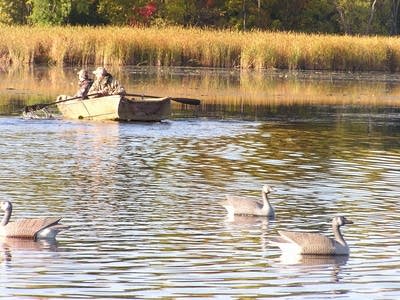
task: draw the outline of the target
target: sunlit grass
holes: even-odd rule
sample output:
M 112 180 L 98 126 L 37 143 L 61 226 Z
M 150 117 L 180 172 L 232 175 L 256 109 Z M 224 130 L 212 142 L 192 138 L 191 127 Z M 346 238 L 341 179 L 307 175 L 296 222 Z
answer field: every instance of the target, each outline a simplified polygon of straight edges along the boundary
M 139 65 L 162 66 L 193 66 L 253 69 L 293 69 L 357 71 L 400 71 L 400 39 L 396 37 L 363 37 L 256 31 L 246 33 L 228 30 L 210 30 L 194 28 L 169 27 L 165 28 L 99 27 L 39 27 L 17 26 L 0 26 L 0 61 L 3 66 L 11 65 L 44 64 L 63 66 L 68 65 Z

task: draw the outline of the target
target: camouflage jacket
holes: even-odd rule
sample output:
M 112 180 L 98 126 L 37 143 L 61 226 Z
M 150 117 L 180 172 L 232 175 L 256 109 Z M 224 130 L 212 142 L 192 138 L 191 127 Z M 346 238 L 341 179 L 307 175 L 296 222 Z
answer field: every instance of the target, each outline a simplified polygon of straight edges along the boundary
M 111 74 L 107 74 L 101 78 L 95 80 L 89 91 L 90 94 L 94 93 L 98 93 L 104 95 L 120 94 L 124 94 L 125 92 L 124 88 L 122 87 L 118 81 L 113 78 Z
M 88 78 L 86 79 L 80 80 L 78 84 L 79 88 L 75 96 L 78 97 L 86 98 L 91 87 L 93 83 L 93 80 Z

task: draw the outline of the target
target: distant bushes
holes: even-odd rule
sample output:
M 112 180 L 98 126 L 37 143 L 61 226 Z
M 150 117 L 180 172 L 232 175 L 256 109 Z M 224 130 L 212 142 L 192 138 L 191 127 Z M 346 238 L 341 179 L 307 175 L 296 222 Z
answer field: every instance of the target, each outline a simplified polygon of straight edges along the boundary
M 357 71 L 400 71 L 400 39 L 395 37 L 363 37 L 311 34 L 252 31 L 244 32 L 225 30 L 186 29 L 179 27 L 154 28 L 108 27 L 39 27 L 17 26 L 0 26 L 0 64 L 4 66 L 32 64 L 43 64 L 63 66 L 68 65 L 140 65 L 163 66 L 191 66 L 254 69 L 258 70 L 271 68 L 290 69 Z

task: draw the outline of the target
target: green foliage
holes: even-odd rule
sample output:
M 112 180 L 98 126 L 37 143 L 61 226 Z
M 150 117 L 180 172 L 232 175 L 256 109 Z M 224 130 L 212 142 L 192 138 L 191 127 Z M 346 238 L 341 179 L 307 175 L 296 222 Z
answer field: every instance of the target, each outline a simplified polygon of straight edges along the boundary
M 10 3 L 5 1 L 0 1 L 0 23 L 7 24 L 12 24 L 13 22 L 13 20 L 10 11 Z
M 342 22 L 342 26 L 343 30 L 349 33 L 362 33 L 366 31 L 368 21 L 370 5 L 370 0 L 338 0 L 337 3 L 342 8 L 345 19 L 345 23 Z
M 300 18 L 297 28 L 305 32 L 335 33 L 340 31 L 337 17 L 337 13 L 334 5 L 331 0 L 309 0 L 305 5 Z
M 101 25 L 109 23 L 106 17 L 102 13 L 98 11 L 98 0 L 73 0 L 71 10 L 69 16 L 68 15 L 69 24 L 74 25 Z
M 100 25 L 104 24 L 115 25 L 146 26 L 157 24 L 178 24 L 176 25 L 235 29 L 240 30 L 254 30 L 254 29 L 319 33 L 374 34 L 395 34 L 400 31 L 399 17 L 400 11 L 400 0 L 11 0 L 0 0 L 0 24 L 10 24 L 75 25 Z
M 177 0 L 172 0 L 164 2 L 166 3 L 162 6 L 163 10 L 163 17 L 174 22 L 177 24 L 184 24 L 186 19 L 187 19 L 188 9 L 190 9 L 193 1 Z
M 227 2 L 226 0 L 226 5 L 224 8 L 224 13 L 227 20 L 228 26 L 237 29 L 244 29 L 243 23 L 244 23 L 243 7 L 243 3 L 242 0 L 228 0 Z
M 58 25 L 65 24 L 68 16 L 69 16 L 71 10 L 72 4 L 70 0 L 30 0 L 29 2 L 32 6 L 32 13 L 29 18 L 33 24 L 44 25 Z
M 376 13 L 372 23 L 371 33 L 386 35 L 391 33 L 392 22 L 396 22 L 392 19 L 391 8 L 392 10 L 392 2 L 396 2 L 394 1 L 378 1 L 377 4 Z
M 134 1 L 130 0 L 98 0 L 97 11 L 99 15 L 103 16 L 110 24 L 117 25 L 123 25 L 130 24 L 136 20 L 135 15 L 140 7 L 142 7 L 151 1 L 142 0 L 138 0 Z
M 0 0 L 0 23 L 12 25 L 10 24 L 26 24 L 27 20 L 27 17 L 30 13 L 30 7 L 27 1 L 23 0 L 16 0 L 12 1 L 6 0 Z
M 100 0 L 97 8 L 98 12 L 106 18 L 110 23 L 118 25 L 126 23 L 126 21 L 128 18 L 127 13 L 130 7 L 130 1 L 118 0 Z
M 336 8 L 339 14 L 340 31 L 350 34 L 368 34 L 372 33 L 377 34 L 388 34 L 390 31 L 391 12 L 392 6 L 391 8 L 392 0 L 376 0 L 374 8 L 372 5 L 375 1 L 367 0 L 337 0 L 335 1 Z

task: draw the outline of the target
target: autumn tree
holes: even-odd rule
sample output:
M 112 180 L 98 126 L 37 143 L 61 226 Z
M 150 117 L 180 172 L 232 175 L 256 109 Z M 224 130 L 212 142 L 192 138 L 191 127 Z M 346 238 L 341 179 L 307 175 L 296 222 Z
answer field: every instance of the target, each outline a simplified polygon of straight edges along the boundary
M 390 0 L 333 0 L 338 13 L 341 30 L 346 34 L 387 34 L 389 31 L 389 26 L 386 21 L 390 19 L 388 11 L 390 11 L 389 5 Z
M 327 33 L 356 34 L 399 34 L 399 14 L 400 0 L 0 0 L 0 23 L 7 24 L 31 24 L 62 25 L 66 24 L 79 25 L 96 25 L 100 24 L 142 26 L 150 26 L 156 24 L 174 24 L 186 26 L 194 26 L 220 28 L 230 28 L 240 30 L 250 30 L 254 29 Z
M 109 23 L 106 17 L 98 11 L 99 0 L 73 0 L 70 13 L 68 17 L 68 23 L 72 25 L 100 25 Z
M 292 24 L 291 30 L 295 30 L 304 32 L 331 33 L 336 33 L 340 32 L 340 26 L 338 20 L 337 12 L 334 4 L 332 0 L 308 0 L 299 12 L 299 16 L 298 20 L 296 24 Z
M 32 6 L 32 12 L 29 18 L 33 24 L 48 25 L 59 25 L 64 24 L 71 11 L 71 0 L 32 0 L 28 2 L 30 2 Z
M 392 0 L 388 1 L 390 2 L 390 34 L 395 35 L 399 34 L 398 23 L 399 10 L 400 0 Z
M 27 18 L 31 12 L 31 6 L 28 1 L 22 0 L 16 0 L 12 1 L 6 0 L 0 0 L 0 23 L 7 24 L 27 24 Z

